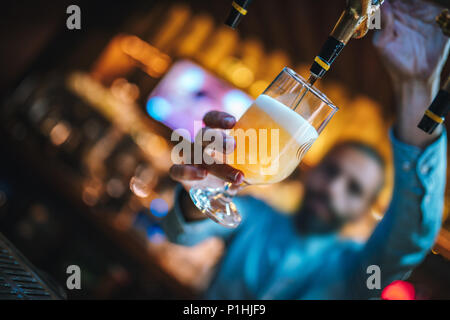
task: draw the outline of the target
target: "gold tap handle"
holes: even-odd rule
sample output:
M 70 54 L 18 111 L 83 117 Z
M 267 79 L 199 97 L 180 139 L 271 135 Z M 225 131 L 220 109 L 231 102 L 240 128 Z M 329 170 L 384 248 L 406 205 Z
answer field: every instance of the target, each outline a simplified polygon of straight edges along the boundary
M 369 18 L 369 12 L 371 5 L 371 1 L 369 0 L 363 0 L 361 4 L 361 9 L 363 13 L 363 18 L 359 25 L 356 28 L 353 33 L 352 38 L 358 39 L 363 37 L 367 34 L 368 30 Z
M 333 37 L 345 44 L 352 38 L 361 38 L 367 33 L 369 26 L 370 18 L 379 8 L 384 1 L 385 0 L 347 0 L 347 6 L 334 28 L 331 34 Z
M 369 1 L 365 12 L 364 18 L 358 27 L 356 28 L 354 33 L 352 37 L 356 39 L 359 39 L 363 37 L 367 34 L 371 20 L 371 17 L 375 14 L 377 10 L 379 10 L 381 5 L 383 4 L 384 0 L 381 0 L 377 1 Z M 365 7 L 365 3 L 363 7 L 364 9 Z

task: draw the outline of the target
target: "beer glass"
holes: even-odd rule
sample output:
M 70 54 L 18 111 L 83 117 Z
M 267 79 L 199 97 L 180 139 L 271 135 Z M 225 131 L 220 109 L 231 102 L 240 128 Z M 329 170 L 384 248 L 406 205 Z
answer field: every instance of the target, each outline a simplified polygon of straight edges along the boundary
M 232 228 L 237 227 L 241 221 L 241 216 L 232 200 L 234 196 L 241 187 L 247 185 L 270 184 L 280 182 L 291 174 L 299 164 L 305 154 L 317 138 L 334 114 L 338 110 L 327 97 L 316 88 L 311 86 L 299 75 L 289 68 L 284 69 L 237 121 L 235 127 L 226 132 L 235 139 L 236 146 L 233 152 L 224 156 L 226 164 L 243 172 L 245 180 L 241 186 L 235 186 L 209 174 L 207 178 L 196 184 L 190 190 L 190 197 L 199 210 L 216 222 L 224 226 Z

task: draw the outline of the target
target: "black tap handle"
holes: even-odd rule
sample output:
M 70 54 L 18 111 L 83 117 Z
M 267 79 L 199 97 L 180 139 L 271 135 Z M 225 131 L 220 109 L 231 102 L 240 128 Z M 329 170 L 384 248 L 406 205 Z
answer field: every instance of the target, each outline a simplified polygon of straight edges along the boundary
M 310 69 L 310 71 L 314 76 L 318 78 L 322 78 L 324 74 L 328 71 L 331 65 L 343 49 L 345 45 L 344 43 L 338 40 L 332 36 L 329 36 L 322 48 L 320 52 L 316 57 L 313 64 Z
M 234 0 L 232 3 L 232 7 L 228 17 L 224 23 L 234 29 L 236 28 L 242 19 L 243 16 L 247 15 L 248 10 L 248 6 L 249 6 L 252 0 Z
M 419 128 L 426 132 L 430 134 L 435 130 L 437 126 L 443 122 L 447 114 L 450 110 L 450 93 L 442 88 L 435 98 L 430 106 L 425 112 L 423 117 L 418 125 Z

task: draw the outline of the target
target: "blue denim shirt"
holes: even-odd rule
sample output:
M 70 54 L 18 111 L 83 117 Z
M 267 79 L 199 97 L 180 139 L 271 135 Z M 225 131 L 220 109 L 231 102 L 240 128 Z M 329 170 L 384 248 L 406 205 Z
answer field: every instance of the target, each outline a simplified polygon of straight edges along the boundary
M 178 244 L 193 245 L 209 237 L 216 236 L 223 238 L 226 244 L 226 251 L 219 264 L 214 278 L 204 297 L 208 299 L 363 299 L 380 297 L 381 290 L 367 288 L 368 266 L 377 264 L 381 271 L 381 289 L 394 280 L 404 278 L 418 264 L 422 261 L 432 246 L 441 226 L 446 176 L 446 146 L 447 140 L 445 132 L 433 143 L 424 150 L 399 142 L 391 132 L 391 141 L 393 148 L 395 174 L 393 196 L 388 210 L 365 244 L 339 238 L 336 234 L 316 236 L 303 236 L 296 232 L 291 216 L 282 215 L 262 201 L 247 196 L 235 198 L 235 202 L 243 217 L 241 225 L 235 229 L 227 229 L 208 219 L 188 223 L 184 221 L 178 205 L 163 219 L 162 224 L 168 238 Z

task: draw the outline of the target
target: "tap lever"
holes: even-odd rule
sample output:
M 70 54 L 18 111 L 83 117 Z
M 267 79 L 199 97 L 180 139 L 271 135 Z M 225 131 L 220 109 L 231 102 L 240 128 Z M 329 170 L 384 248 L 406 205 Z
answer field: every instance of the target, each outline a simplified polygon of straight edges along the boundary
M 250 4 L 252 0 L 234 0 L 232 3 L 232 7 L 228 17 L 224 23 L 233 29 L 235 29 L 236 28 L 244 16 L 247 15 L 248 11 L 248 7 Z

